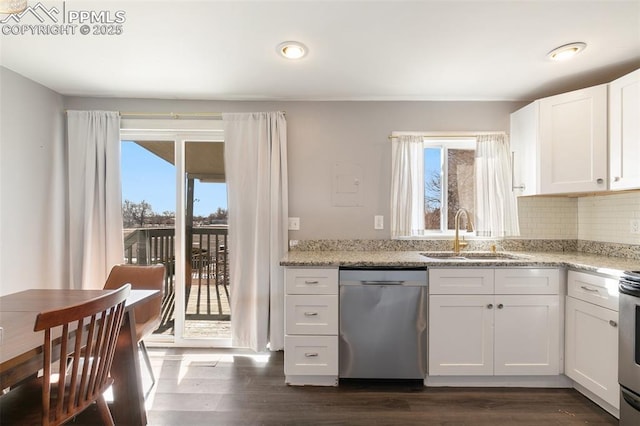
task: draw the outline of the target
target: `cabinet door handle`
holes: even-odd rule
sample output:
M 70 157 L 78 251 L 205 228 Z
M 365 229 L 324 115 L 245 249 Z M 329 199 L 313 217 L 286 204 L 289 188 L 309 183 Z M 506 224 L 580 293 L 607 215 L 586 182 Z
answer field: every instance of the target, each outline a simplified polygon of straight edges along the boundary
M 319 284 L 319 281 L 317 280 L 305 280 L 305 282 L 304 283 L 309 285 L 318 284 Z
M 604 183 L 604 179 L 603 178 L 599 178 L 596 180 L 597 184 L 602 184 Z
M 487 307 L 489 309 L 493 309 L 493 304 L 488 304 Z
M 497 307 L 499 309 L 503 309 L 504 307 L 504 305 L 502 304 L 498 304 Z
M 306 312 L 305 311 L 304 316 L 308 317 L 317 316 L 318 314 L 318 312 Z
M 617 182 L 618 182 L 622 179 L 618 176 L 616 176 L 615 178 L 614 176 L 614 181 Z
M 585 286 L 581 286 L 581 290 L 582 289 L 589 292 L 598 293 L 598 291 L 599 290 L 595 289 Z
M 618 326 L 617 322 L 613 320 L 610 320 L 609 323 L 613 328 L 614 326 L 614 328 Z
M 305 353 L 304 355 L 309 358 L 314 357 L 318 357 L 318 353 L 316 352 L 312 353 Z
M 515 185 L 515 151 L 511 151 L 511 173 L 512 191 L 519 190 L 523 191 L 526 189 L 524 183 L 519 185 Z

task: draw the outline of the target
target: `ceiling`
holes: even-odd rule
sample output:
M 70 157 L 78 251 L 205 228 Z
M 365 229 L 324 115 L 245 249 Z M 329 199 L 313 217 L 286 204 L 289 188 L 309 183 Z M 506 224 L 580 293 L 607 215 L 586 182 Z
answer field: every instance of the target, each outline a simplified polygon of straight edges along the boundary
M 42 1 L 43 6 L 59 8 L 58 22 L 72 10 L 105 11 L 112 20 L 118 10 L 124 11 L 121 35 L 81 35 L 78 27 L 75 34 L 58 35 L 0 34 L 0 64 L 63 95 L 80 96 L 223 100 L 528 100 L 607 81 L 640 67 L 640 0 L 630 1 L 411 1 L 142 1 Z M 552 62 L 545 55 L 556 46 L 578 41 L 589 44 L 581 54 L 569 62 Z M 308 56 L 296 61 L 287 61 L 276 54 L 276 45 L 287 40 L 297 40 L 309 46 Z M 19 22 L 4 23 L 23 32 L 26 24 L 40 24 L 34 14 L 24 15 Z
M 186 155 L 185 164 L 186 170 L 189 178 L 198 179 L 203 182 L 216 182 L 221 183 L 225 182 L 224 151 L 224 143 L 206 142 L 208 143 L 191 142 L 187 142 L 185 151 Z M 165 141 L 136 141 L 136 143 L 152 153 L 173 165 L 175 164 L 175 156 L 174 145 Z

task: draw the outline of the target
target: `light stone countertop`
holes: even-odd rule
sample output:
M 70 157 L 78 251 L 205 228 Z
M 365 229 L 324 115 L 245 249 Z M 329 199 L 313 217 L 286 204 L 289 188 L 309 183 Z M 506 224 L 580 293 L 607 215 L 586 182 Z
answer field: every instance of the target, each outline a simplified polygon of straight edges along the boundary
M 640 260 L 591 254 L 579 252 L 498 252 L 520 257 L 516 259 L 436 259 L 423 256 L 420 251 L 289 251 L 279 263 L 284 266 L 311 267 L 401 267 L 405 268 L 426 267 L 563 267 L 590 272 L 594 272 L 618 277 L 623 271 L 640 270 Z M 460 253 L 464 257 L 464 251 Z

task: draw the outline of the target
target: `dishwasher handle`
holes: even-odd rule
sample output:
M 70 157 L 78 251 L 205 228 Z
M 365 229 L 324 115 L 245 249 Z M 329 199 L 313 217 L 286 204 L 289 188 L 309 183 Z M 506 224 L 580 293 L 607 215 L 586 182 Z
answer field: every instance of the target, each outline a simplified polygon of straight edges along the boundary
M 405 281 L 395 280 L 396 281 L 390 280 L 363 280 L 359 282 L 363 285 L 401 285 L 405 283 Z

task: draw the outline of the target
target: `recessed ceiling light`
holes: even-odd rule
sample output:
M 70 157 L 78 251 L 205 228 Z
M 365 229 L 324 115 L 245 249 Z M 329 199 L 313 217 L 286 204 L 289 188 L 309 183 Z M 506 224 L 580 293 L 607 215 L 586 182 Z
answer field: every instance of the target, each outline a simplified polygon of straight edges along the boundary
M 586 43 L 580 42 L 576 42 L 568 44 L 555 48 L 546 55 L 550 60 L 561 61 L 567 60 L 573 57 L 579 53 L 587 47 Z
M 295 41 L 288 41 L 281 43 L 277 46 L 277 50 L 279 54 L 288 59 L 299 59 L 305 56 L 308 50 L 305 45 L 299 42 Z

